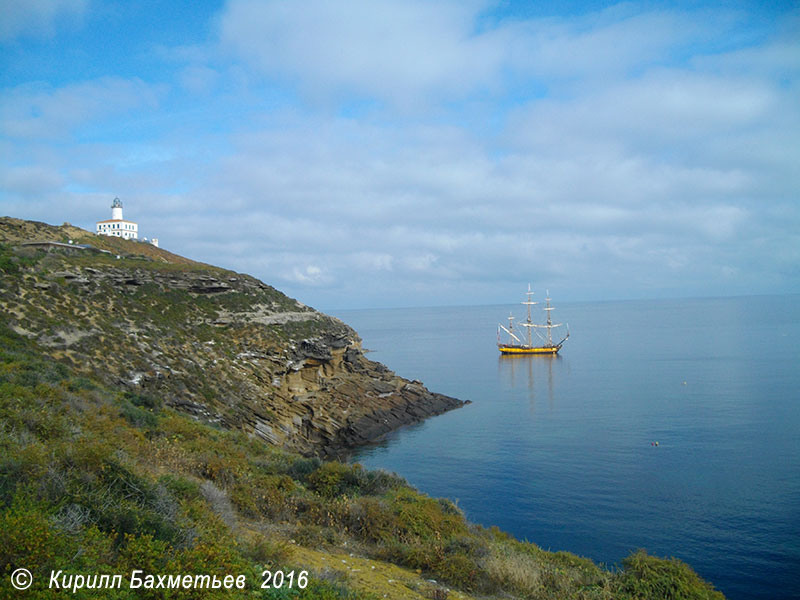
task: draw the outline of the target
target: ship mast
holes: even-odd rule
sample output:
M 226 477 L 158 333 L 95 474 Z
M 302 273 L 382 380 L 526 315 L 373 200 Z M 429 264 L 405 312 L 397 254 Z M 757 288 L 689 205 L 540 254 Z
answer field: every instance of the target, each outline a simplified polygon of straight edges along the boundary
M 528 286 L 527 296 L 527 300 L 521 303 L 527 306 L 527 322 L 522 324 L 527 330 L 528 346 L 532 348 L 532 329 L 534 326 L 532 322 L 531 313 L 531 306 L 538 303 L 531 300 L 533 293 L 531 290 L 530 282 Z
M 552 329 L 561 326 L 561 323 L 552 324 L 551 311 L 555 309 L 550 306 L 549 290 L 547 290 L 546 305 L 543 310 L 546 311 L 547 317 L 547 325 L 531 325 L 534 327 L 543 329 L 547 329 L 547 347 L 560 346 L 569 336 L 569 331 L 567 325 L 567 336 L 558 344 L 554 346 L 552 339 Z
M 551 332 L 553 327 L 551 317 L 551 310 L 553 310 L 550 305 L 549 289 L 546 292 L 546 306 L 544 309 L 547 315 L 547 323 L 548 345 L 552 347 L 552 337 Z
M 499 328 L 508 333 L 511 338 L 522 344 L 522 342 L 513 332 L 513 323 L 514 317 L 510 312 L 508 319 L 509 319 L 509 324 L 508 328 L 504 327 L 503 325 L 499 325 Z M 498 331 L 498 345 L 499 343 L 499 329 Z M 513 344 L 513 341 L 508 343 Z

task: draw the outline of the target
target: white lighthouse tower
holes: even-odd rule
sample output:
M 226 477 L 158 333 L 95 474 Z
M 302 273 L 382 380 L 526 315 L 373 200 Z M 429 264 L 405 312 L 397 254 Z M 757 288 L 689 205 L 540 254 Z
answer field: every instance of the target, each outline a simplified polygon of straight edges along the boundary
M 112 220 L 117 220 L 121 221 L 123 218 L 122 204 L 118 197 L 113 200 L 112 206 Z
M 119 237 L 126 239 L 138 239 L 138 225 L 136 222 L 128 221 L 123 218 L 123 206 L 119 198 L 115 198 L 111 206 L 112 212 L 111 219 L 97 222 L 96 227 L 96 233 L 100 235 L 105 235 Z

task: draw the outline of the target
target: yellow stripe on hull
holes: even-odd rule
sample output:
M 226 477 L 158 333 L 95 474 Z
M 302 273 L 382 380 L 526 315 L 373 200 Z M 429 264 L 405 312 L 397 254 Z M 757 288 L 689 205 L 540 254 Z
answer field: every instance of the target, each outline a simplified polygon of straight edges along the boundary
M 557 354 L 560 348 L 559 346 L 547 347 L 532 347 L 528 348 L 524 347 L 499 345 L 498 347 L 501 353 L 506 354 Z

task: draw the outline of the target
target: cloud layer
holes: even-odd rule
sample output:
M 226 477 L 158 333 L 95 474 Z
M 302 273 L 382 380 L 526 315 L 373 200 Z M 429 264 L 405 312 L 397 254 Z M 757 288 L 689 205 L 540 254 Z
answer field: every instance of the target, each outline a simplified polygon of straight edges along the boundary
M 195 42 L 154 52 L 161 76 L 108 76 L 57 84 L 33 78 L 6 86 L 0 99 L 3 162 L 1 208 L 16 215 L 92 226 L 116 194 L 126 201 L 127 215 L 172 250 L 257 275 L 309 303 L 329 307 L 507 301 L 529 281 L 573 299 L 675 295 L 714 295 L 800 291 L 800 102 L 800 49 L 797 13 L 761 15 L 715 8 L 656 10 L 629 3 L 576 15 L 517 16 L 490 2 L 261 2 L 230 0 Z M 148 48 L 146 32 L 131 42 Z

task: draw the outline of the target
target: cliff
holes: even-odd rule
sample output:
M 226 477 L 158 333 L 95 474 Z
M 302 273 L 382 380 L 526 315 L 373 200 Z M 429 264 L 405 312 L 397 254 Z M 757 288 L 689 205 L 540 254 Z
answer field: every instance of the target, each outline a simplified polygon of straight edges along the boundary
M 251 277 L 196 263 L 144 244 L 94 236 L 68 225 L 58 228 L 12 219 L 0 221 L 0 597 L 50 598 L 65 587 L 76 598 L 294 598 L 298 600 L 473 599 L 722 600 L 722 595 L 679 560 L 655 558 L 637 550 L 612 571 L 567 552 L 551 552 L 468 522 L 453 501 L 426 497 L 393 474 L 298 454 L 327 453 L 375 438 L 392 428 L 461 404 L 399 377 L 363 356 L 356 333 L 344 324 L 304 306 Z M 244 589 L 195 589 L 177 584 L 179 577 L 243 577 Z M 152 581 L 172 581 L 168 589 L 132 587 L 125 583 L 135 570 Z M 117 574 L 126 581 L 111 591 L 96 589 L 98 576 Z M 31 588 L 21 593 L 13 576 L 26 568 Z M 265 571 L 283 575 L 282 588 L 269 587 Z
M 0 304 L 7 325 L 14 331 L 33 340 L 55 360 L 133 395 L 154 397 L 203 421 L 257 436 L 271 444 L 306 454 L 328 455 L 375 440 L 394 429 L 463 405 L 456 399 L 428 391 L 421 383 L 409 381 L 364 356 L 358 334 L 339 320 L 307 307 L 255 278 L 186 259 L 145 243 L 94 235 L 67 224 L 60 227 L 3 217 L 0 221 L 1 260 L 10 266 L 0 281 Z

